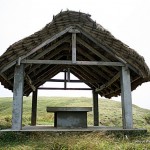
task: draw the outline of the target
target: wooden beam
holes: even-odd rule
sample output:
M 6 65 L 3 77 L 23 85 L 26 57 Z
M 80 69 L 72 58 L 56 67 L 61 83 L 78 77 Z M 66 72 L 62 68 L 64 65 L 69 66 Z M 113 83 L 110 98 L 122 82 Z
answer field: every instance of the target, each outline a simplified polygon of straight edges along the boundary
M 30 79 L 29 75 L 26 74 L 25 77 L 25 79 L 30 87 L 31 87 L 31 88 L 34 92 L 36 89 L 36 87 L 32 84 L 32 80 Z
M 111 62 L 111 60 L 107 58 L 103 55 L 100 53 L 95 49 L 88 44 L 80 38 L 77 38 L 77 41 L 84 46 L 93 53 L 102 59 L 102 60 L 108 62 L 106 61 Z M 117 70 L 120 70 L 116 67 L 113 67 Z
M 90 72 L 88 68 L 88 70 L 86 69 L 85 71 L 85 68 L 81 68 L 80 66 L 76 67 L 76 66 L 71 67 L 74 69 L 75 69 L 77 78 L 78 76 L 83 78 L 80 78 L 88 81 L 89 80 L 96 80 L 96 77 L 91 75 L 91 70 Z M 89 86 L 90 84 L 90 87 L 96 88 L 99 86 L 95 83 L 85 83 Z
M 38 59 L 50 52 L 59 46 L 63 43 L 69 40 L 70 38 L 69 34 L 68 36 L 67 36 L 62 39 L 58 41 L 54 44 L 52 45 L 48 48 L 44 50 L 40 53 L 38 54 L 34 57 L 31 59 Z M 56 51 L 56 53 L 57 53 L 57 52 Z
M 91 78 L 99 79 L 99 76 L 95 73 L 91 70 L 93 69 L 90 69 L 88 66 L 88 68 L 85 66 L 79 66 L 83 69 L 81 70 L 85 70 L 87 75 L 93 77 Z M 93 87 L 98 88 L 99 86 L 99 84 L 97 83 L 93 84 L 96 85 Z M 89 75 L 89 73 L 90 73 L 90 74 Z M 92 73 L 93 73 L 93 74 L 92 75 Z M 111 90 L 111 89 L 110 88 L 110 90 Z
M 43 70 L 44 70 L 50 66 L 51 65 L 45 65 L 41 67 L 42 66 L 36 65 L 36 66 L 32 68 L 34 69 L 31 68 L 27 73 L 32 75 L 30 75 L 31 77 L 35 76 L 35 74 L 32 74 L 32 71 L 33 73 L 35 69 L 39 68 L 41 69 L 36 70 L 36 76 L 38 74 L 41 72 L 43 72 Z M 59 56 L 57 57 L 56 58 L 56 59 L 60 59 L 62 57 Z
M 96 44 L 104 50 L 106 51 L 114 57 L 120 61 L 124 64 L 128 63 L 127 62 L 118 56 L 113 53 L 114 50 L 111 48 L 109 46 L 109 49 L 107 45 L 107 47 L 100 43 L 100 41 L 98 41 L 89 34 L 83 30 L 81 26 L 80 25 L 76 25 L 78 26 L 81 33 L 85 36 Z
M 40 87 L 37 89 L 42 90 L 93 90 L 90 88 L 60 88 L 46 87 Z
M 79 53 L 83 56 L 84 56 L 90 61 L 96 60 L 95 59 L 95 58 L 90 55 L 91 54 L 85 53 L 86 52 L 82 50 L 82 49 L 78 47 Z M 112 74 L 112 73 L 107 67 L 103 66 L 103 68 L 100 66 L 98 66 L 99 68 L 104 70 L 107 74 Z
M 79 37 L 77 38 L 77 42 L 78 42 L 89 50 L 93 53 L 99 57 L 103 60 L 106 61 L 111 61 L 109 59 L 104 56 L 92 47 L 84 41 Z
M 67 81 L 70 82 L 70 68 L 68 68 L 67 71 Z
M 97 92 L 101 91 L 106 88 L 110 86 L 112 84 L 118 79 L 119 79 L 120 75 L 120 72 L 118 72 L 113 78 L 106 83 L 101 86 L 99 87 L 101 88 L 97 88 L 96 91 Z
M 39 76 L 41 77 L 39 78 L 38 79 L 34 81 L 34 85 L 37 87 L 38 87 L 44 84 L 46 80 L 53 77 L 57 74 L 62 70 L 62 66 L 56 66 L 58 67 L 55 66 L 53 67 L 49 70 L 49 71 L 45 73 L 47 75 L 42 76 L 44 75 Z M 28 94 L 32 91 L 29 89 L 30 88 L 26 89 L 25 93 L 29 93 Z
M 80 31 L 78 29 L 72 28 L 67 32 L 72 33 L 80 33 Z
M 79 70 L 78 72 L 76 69 L 77 68 L 73 68 L 71 71 L 71 73 L 81 80 L 85 80 L 86 81 L 87 80 L 86 76 L 81 75 Z M 87 86 L 91 87 L 95 87 L 93 85 L 93 83 L 89 82 L 91 83 L 85 82 L 84 82 Z
M 139 72 L 140 71 L 136 69 L 136 68 L 129 64 L 124 60 L 120 57 L 113 53 L 114 50 L 109 46 L 107 44 L 107 47 L 105 46 L 101 43 L 99 42 L 101 41 L 98 41 L 86 32 L 84 31 L 80 25 L 77 25 L 81 33 L 92 41 L 100 47 L 109 53 L 121 62 L 125 65 L 132 69 L 134 72 L 140 75 L 143 75 Z
M 9 85 L 13 87 L 13 85 L 10 81 L 4 74 L 4 73 L 0 75 Z
M 40 81 L 44 80 L 45 81 L 44 79 L 46 78 L 51 74 L 57 70 L 59 70 L 59 68 L 63 67 L 60 65 L 61 66 L 56 65 L 54 66 L 50 67 L 52 68 L 46 69 L 47 70 L 42 73 L 43 74 L 37 75 L 37 77 L 35 81 L 33 81 L 34 86 L 38 81 Z
M 96 61 L 76 61 L 76 62 L 75 64 L 71 61 L 61 60 L 22 60 L 21 63 L 28 64 L 58 64 L 71 65 L 89 65 L 104 66 L 116 66 L 121 67 L 119 66 L 124 66 L 122 63 L 118 62 L 110 62 Z
M 51 47 L 45 50 L 44 50 L 42 55 L 41 54 L 39 54 L 34 57 L 33 58 L 33 59 L 37 59 L 42 58 L 40 57 L 44 54 L 44 55 L 49 52 L 51 51 L 58 46 L 69 39 L 71 37 L 68 36 L 66 37 L 52 45 Z M 61 48 L 57 49 L 57 50 L 52 52 L 51 55 L 46 57 L 45 59 L 51 59 L 56 55 L 62 51 L 62 48 Z M 26 73 L 29 74 L 35 69 L 39 68 L 39 66 L 37 65 L 33 67 Z M 12 79 L 13 78 L 13 74 L 12 73 L 9 77 L 8 75 L 8 80 Z M 25 66 L 26 68 L 30 65 L 29 64 Z M 57 59 L 59 59 L 58 57 Z
M 64 73 L 64 89 L 68 88 L 67 87 L 67 83 L 66 76 L 66 70 Z
M 112 74 L 112 71 L 111 74 L 110 73 L 107 77 L 106 74 L 107 73 L 103 72 L 102 67 L 103 67 L 107 68 L 104 66 L 95 66 L 89 65 L 88 68 L 93 69 L 91 71 L 91 75 L 92 73 L 94 77 L 94 73 L 97 74 L 97 75 L 102 77 L 103 79 L 108 80 L 111 78 L 108 76 Z M 85 61 L 83 57 L 79 55 L 78 56 L 78 60 L 80 60 Z M 97 80 L 99 78 L 98 76 Z
M 82 82 L 87 83 L 99 83 L 101 81 L 97 80 L 89 80 L 91 81 L 87 80 L 89 81 L 85 80 L 71 80 L 68 82 L 73 83 L 84 83 Z M 62 79 L 50 79 L 45 81 L 49 82 L 64 82 L 64 80 Z
M 91 66 L 89 67 L 93 70 L 92 73 L 94 70 L 95 74 L 97 74 L 106 80 L 110 81 L 109 80 L 112 78 L 108 76 L 111 75 L 112 76 L 114 72 L 110 71 L 108 71 L 110 70 L 106 68 L 108 67 L 102 66 L 104 67 L 100 66 Z M 92 58 L 92 56 L 87 53 L 83 53 L 83 55 L 88 56 L 86 57 L 90 60 L 94 60 L 94 58 Z M 82 54 L 83 51 L 81 49 L 77 48 L 79 49 L 81 54 Z M 118 85 L 115 84 L 115 85 L 118 89 Z M 98 83 L 102 83 L 102 79 L 101 82 Z M 103 72 L 104 69 L 105 72 Z M 106 75 L 107 73 L 107 77 Z M 81 59 L 82 61 L 82 58 Z M 104 82 L 103 83 L 104 85 Z
M 52 42 L 58 38 L 66 33 L 72 28 L 74 27 L 71 26 L 62 31 L 56 34 L 50 38 L 48 39 L 44 42 L 39 45 L 33 49 L 28 53 L 22 56 L 21 55 L 21 59 L 24 59 L 28 57 L 32 54 L 34 53 L 43 47 Z M 7 70 L 14 65 L 15 65 L 18 59 L 19 58 L 15 58 L 17 59 L 9 63 L 4 67 L 1 69 L 0 74 Z
M 72 62 L 73 64 L 76 63 L 76 33 L 72 33 Z
M 82 73 L 83 71 L 86 72 L 86 76 L 87 75 L 91 78 L 95 80 L 98 79 L 99 81 L 99 77 L 96 73 L 95 74 L 91 68 L 84 66 L 80 66 L 81 70 L 82 68 Z M 99 85 L 99 83 L 94 83 L 94 84 L 97 88 Z

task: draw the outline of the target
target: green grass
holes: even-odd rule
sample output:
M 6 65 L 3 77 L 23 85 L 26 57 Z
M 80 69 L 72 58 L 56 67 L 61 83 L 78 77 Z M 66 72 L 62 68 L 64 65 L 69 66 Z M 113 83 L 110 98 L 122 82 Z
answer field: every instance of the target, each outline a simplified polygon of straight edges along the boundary
M 133 120 L 135 128 L 145 128 L 148 130 L 148 134 L 134 135 L 129 135 L 110 133 L 109 134 L 104 132 L 98 133 L 93 133 L 61 133 L 39 132 L 8 132 L 0 133 L 0 150 L 11 149 L 25 149 L 29 150 L 32 149 L 36 149 L 69 150 L 67 149 L 74 150 L 89 150 L 93 149 L 96 150 L 111 149 L 120 150 L 124 149 L 128 150 L 128 149 L 132 150 L 136 149 L 139 150 L 143 149 L 147 150 L 150 149 L 150 111 L 133 105 Z M 92 99 L 83 97 L 78 98 L 62 97 L 64 98 L 56 97 L 38 97 L 38 105 L 37 124 L 53 125 L 53 113 L 46 113 L 46 106 L 78 106 L 80 107 L 85 106 L 92 106 Z M 121 107 L 120 102 L 104 99 L 100 99 L 99 103 L 99 107 L 100 119 L 101 125 L 110 126 L 114 126 L 118 127 L 122 126 Z M 0 129 L 11 128 L 12 98 L 0 98 Z M 31 97 L 25 97 L 23 105 L 24 105 L 23 116 L 23 125 L 30 125 L 31 113 Z M 88 112 L 88 125 L 93 125 L 93 116 L 92 112 Z

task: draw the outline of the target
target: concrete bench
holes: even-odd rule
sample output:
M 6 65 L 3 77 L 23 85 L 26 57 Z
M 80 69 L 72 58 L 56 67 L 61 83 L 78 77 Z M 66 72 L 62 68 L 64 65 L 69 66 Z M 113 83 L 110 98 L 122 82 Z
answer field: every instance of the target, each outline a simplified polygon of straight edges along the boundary
M 54 127 L 71 128 L 87 128 L 87 112 L 92 111 L 92 107 L 47 107 L 47 112 L 50 112 L 54 113 Z

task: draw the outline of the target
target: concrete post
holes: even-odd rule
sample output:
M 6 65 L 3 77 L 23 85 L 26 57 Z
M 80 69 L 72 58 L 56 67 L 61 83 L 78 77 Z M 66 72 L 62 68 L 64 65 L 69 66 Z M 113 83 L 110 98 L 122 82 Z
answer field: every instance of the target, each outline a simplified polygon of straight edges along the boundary
M 21 64 L 20 65 L 15 67 L 14 78 L 13 96 L 13 104 L 12 119 L 12 130 L 16 130 L 18 131 L 22 129 L 22 117 L 23 101 L 23 95 L 24 79 L 24 66 L 25 65 Z
M 130 72 L 129 68 L 125 67 L 122 67 L 121 72 L 121 96 L 122 108 L 122 112 L 123 128 L 126 129 L 131 129 L 133 128 L 133 124 L 132 109 L 132 104 L 131 89 L 130 73 Z
M 98 93 L 95 92 L 95 90 L 92 91 L 93 95 L 93 112 L 94 122 L 94 126 L 99 126 L 99 113 L 98 100 Z
M 36 125 L 37 115 L 37 92 L 38 94 L 37 90 L 37 88 L 34 92 L 33 90 L 32 97 L 32 106 L 31 119 L 31 125 L 34 126 Z

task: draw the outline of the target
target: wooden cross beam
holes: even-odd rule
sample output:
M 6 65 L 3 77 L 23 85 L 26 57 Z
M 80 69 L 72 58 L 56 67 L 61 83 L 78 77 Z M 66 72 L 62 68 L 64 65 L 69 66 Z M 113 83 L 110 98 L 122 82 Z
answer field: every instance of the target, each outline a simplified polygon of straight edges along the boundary
M 101 88 L 97 88 L 95 91 L 95 92 L 99 92 L 108 87 L 118 79 L 119 79 L 120 75 L 120 72 L 118 72 L 113 78 L 106 83 L 101 86 L 99 87 Z
M 34 92 L 35 90 L 36 92 L 36 87 L 32 84 L 32 80 L 30 79 L 29 75 L 26 74 L 25 79 L 26 80 L 28 84 Z
M 120 62 L 111 62 L 95 61 L 76 61 L 76 63 L 72 62 L 73 61 L 61 60 L 22 60 L 21 63 L 26 64 L 57 64 L 72 65 L 89 65 L 104 66 L 116 66 L 121 67 L 119 66 L 124 66 L 124 64 Z

